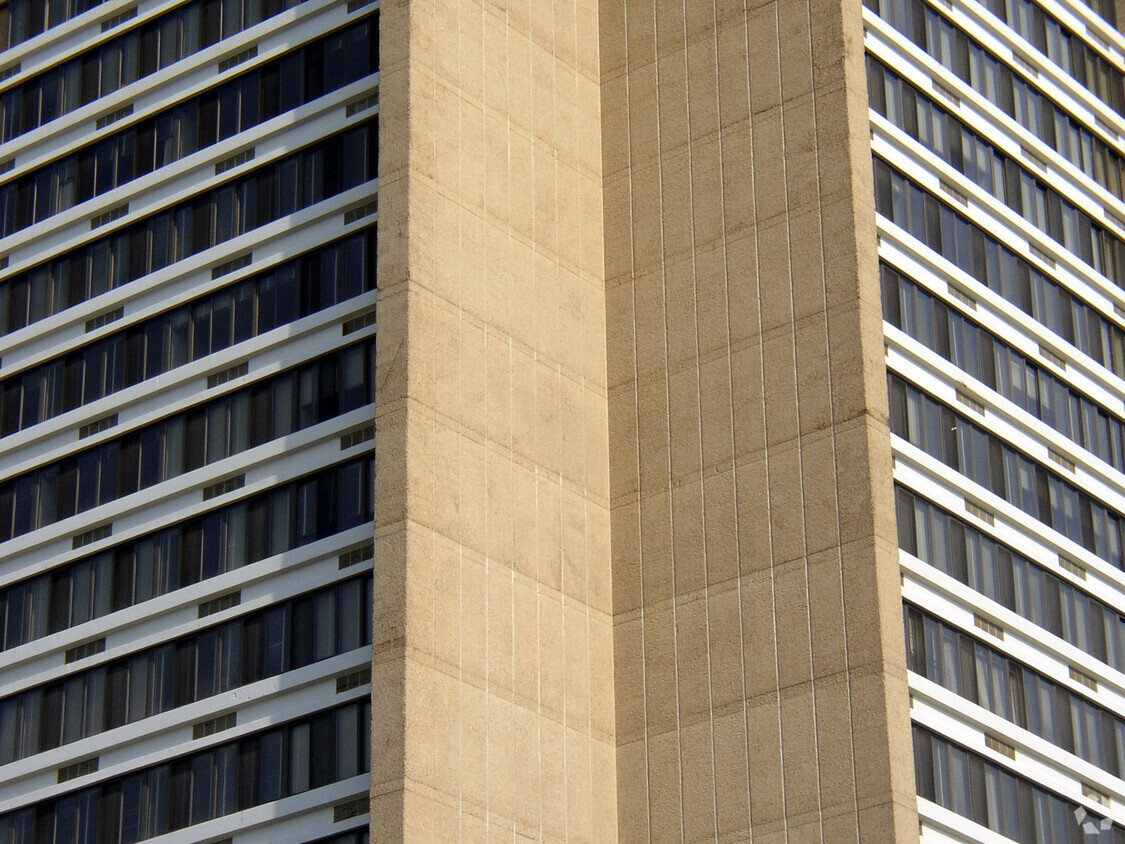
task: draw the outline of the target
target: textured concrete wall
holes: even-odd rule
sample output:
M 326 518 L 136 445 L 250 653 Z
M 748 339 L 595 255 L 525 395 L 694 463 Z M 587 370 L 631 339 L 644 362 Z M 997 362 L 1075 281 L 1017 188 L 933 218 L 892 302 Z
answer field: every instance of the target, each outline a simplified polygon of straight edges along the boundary
M 596 0 L 382 0 L 382 30 L 375 624 L 373 672 L 372 841 L 477 840 L 614 841 L 616 836 L 614 727 L 601 166 Z
M 600 0 L 618 779 L 620 840 L 711 840 L 800 841 L 909 841 L 918 839 L 903 644 L 859 0 L 778 0 L 748 3 L 725 0 Z

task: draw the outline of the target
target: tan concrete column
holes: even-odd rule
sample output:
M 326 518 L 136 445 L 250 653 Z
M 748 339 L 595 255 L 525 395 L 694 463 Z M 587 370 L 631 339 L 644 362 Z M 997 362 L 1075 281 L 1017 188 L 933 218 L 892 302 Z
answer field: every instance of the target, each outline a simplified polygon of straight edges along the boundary
M 614 841 L 616 822 L 602 208 L 600 99 L 596 0 L 382 0 L 382 38 L 376 471 L 377 477 L 371 841 Z
M 746 3 L 727 0 L 600 0 L 618 781 L 620 840 L 756 841 L 903 842 L 918 838 L 894 520 L 860 1 L 856 0 L 777 0 Z

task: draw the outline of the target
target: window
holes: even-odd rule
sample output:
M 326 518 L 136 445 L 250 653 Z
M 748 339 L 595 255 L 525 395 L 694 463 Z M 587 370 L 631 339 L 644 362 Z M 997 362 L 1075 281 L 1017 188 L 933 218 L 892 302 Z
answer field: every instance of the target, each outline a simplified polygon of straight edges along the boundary
M 1076 805 L 933 733 L 915 723 L 913 729 L 916 782 L 919 795 L 993 830 L 1019 841 L 1040 844 L 1077 840 L 1082 831 L 1074 822 Z M 1125 829 L 1111 824 L 1096 837 L 1097 844 L 1119 844 L 1125 840 Z M 1095 824 L 1100 825 L 1102 818 L 1090 815 Z
M 218 41 L 221 33 L 208 16 L 208 11 L 216 6 L 214 0 L 194 0 L 91 49 L 61 66 L 34 77 L 0 96 L 5 119 L 0 126 L 0 140 L 7 141 L 31 131 L 61 115 L 109 94 Z M 74 0 L 65 6 L 57 0 L 12 0 L 0 6 L 0 37 L 7 23 L 6 46 L 13 46 L 86 9 L 77 8 L 85 1 L 87 9 L 97 5 L 103 0 Z M 260 0 L 225 0 L 229 11 L 220 36 L 229 37 L 258 21 L 260 14 L 243 15 L 243 6 L 260 7 Z M 297 5 L 301 0 L 276 0 L 271 5 L 273 15 Z M 57 15 L 49 12 L 55 7 L 59 8 Z
M 910 660 L 907 667 L 989 711 L 1024 728 L 1116 776 L 1125 768 L 1125 747 L 1118 744 L 1118 735 L 1125 735 L 1125 722 L 1113 713 L 1071 692 L 1031 669 L 919 608 L 907 604 L 904 609 Z
M 242 303 L 241 329 L 252 337 L 342 301 L 330 291 L 366 291 L 374 288 L 374 228 L 324 247 L 231 288 L 226 288 L 143 323 L 117 332 L 80 349 L 0 383 L 0 435 L 6 435 L 54 417 L 62 413 L 230 346 L 236 339 L 230 331 L 230 301 L 236 290 Z M 319 266 L 326 264 L 340 272 L 360 268 L 360 276 L 348 282 L 322 278 L 316 286 L 324 288 L 317 299 L 303 289 L 316 280 L 303 283 L 302 266 Z M 139 347 L 141 332 L 145 337 L 145 358 L 129 354 Z M 255 327 L 252 313 L 255 298 L 259 316 Z M 354 258 L 345 264 L 335 253 Z M 286 293 L 283 300 L 277 295 L 281 289 Z
M 370 703 L 357 701 L 273 729 L 139 771 L 133 774 L 0 815 L 0 842 L 55 840 L 59 829 L 83 828 L 89 841 L 116 844 L 146 839 L 276 799 L 348 778 L 352 770 L 347 761 L 340 763 L 335 758 L 335 749 L 342 735 L 357 737 L 356 745 L 366 745 L 369 733 Z M 326 840 L 348 844 L 356 842 L 354 831 Z M 315 723 L 320 742 L 308 745 L 309 726 Z M 282 748 L 303 743 L 305 752 L 284 754 Z M 316 770 L 315 782 L 308 774 Z
M 52 622 L 61 630 L 178 589 L 203 570 L 203 537 L 211 536 L 219 569 L 206 572 L 209 577 L 365 523 L 373 519 L 373 460 L 363 457 L 330 468 L 315 476 L 328 488 L 342 486 L 340 494 L 327 495 L 315 505 L 340 508 L 326 511 L 316 533 L 300 539 L 290 518 L 290 502 L 297 487 L 305 485 L 309 479 L 301 479 L 258 496 L 211 511 L 200 519 L 179 524 L 0 590 L 0 649 L 13 648 L 55 632 Z M 89 591 L 82 591 L 88 578 L 93 580 Z
M 909 231 L 927 245 L 1053 331 L 1120 377 L 1125 377 L 1125 333 L 991 236 L 944 203 L 940 203 L 940 239 L 927 229 Z M 878 212 L 904 228 L 909 224 L 905 196 L 923 190 L 876 157 L 875 164 L 876 201 Z M 963 266 L 953 236 L 957 228 L 967 229 L 983 254 Z
M 886 319 L 1019 406 L 1119 470 L 1125 471 L 1125 456 L 1120 445 L 1125 437 L 1125 423 L 1029 360 L 1019 352 L 974 323 L 952 311 L 906 276 L 885 263 L 881 267 Z M 946 336 L 950 339 L 945 346 L 939 341 Z
M 998 543 L 964 521 L 914 493 L 900 487 L 896 492 L 900 547 L 924 561 L 1100 660 L 1120 670 L 1125 667 L 1125 620 L 1117 611 L 1055 576 L 1012 549 Z M 1098 531 L 1109 529 L 1104 524 Z
M 71 676 L 0 700 L 0 722 L 12 738 L 0 748 L 0 764 L 5 764 L 197 701 L 263 678 L 278 674 L 370 644 L 369 606 L 372 577 L 368 574 L 335 584 L 305 596 Z M 358 760 L 353 749 L 346 766 L 348 777 L 358 772 Z M 315 647 L 302 650 L 305 635 L 314 630 Z M 173 685 L 148 681 L 168 676 Z M 343 736 L 354 741 L 355 733 L 345 729 Z M 280 781 L 271 792 L 280 794 Z

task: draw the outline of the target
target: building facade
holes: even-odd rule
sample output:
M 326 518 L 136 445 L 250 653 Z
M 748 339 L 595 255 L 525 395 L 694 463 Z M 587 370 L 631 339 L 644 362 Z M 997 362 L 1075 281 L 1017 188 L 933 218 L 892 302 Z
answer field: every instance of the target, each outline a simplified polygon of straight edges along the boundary
M 4 632 L 0 666 L 0 841 L 193 841 L 350 842 L 366 840 L 370 650 L 376 217 L 378 4 L 283 0 L 159 2 L 35 2 L 1 3 L 4 40 L 1 328 L 3 413 L 0 591 Z
M 172 841 L 996 841 L 1125 842 L 1125 326 L 1125 43 L 1109 0 L 768 0 L 760 3 L 597 0 L 9 0 L 0 13 L 0 459 L 0 842 Z

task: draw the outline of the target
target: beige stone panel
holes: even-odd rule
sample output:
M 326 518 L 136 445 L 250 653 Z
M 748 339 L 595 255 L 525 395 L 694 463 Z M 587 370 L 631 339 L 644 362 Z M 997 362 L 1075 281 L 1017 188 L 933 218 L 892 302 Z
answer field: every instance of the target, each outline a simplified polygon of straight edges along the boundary
M 605 258 L 605 275 L 607 283 L 618 282 L 630 273 L 633 257 L 633 249 L 631 215 L 633 207 L 631 185 L 628 173 L 623 173 L 617 178 L 607 178 L 604 184 Z
M 572 484 L 577 488 L 584 488 L 587 482 L 586 459 L 586 447 L 587 443 L 585 419 L 587 396 L 581 383 L 571 376 L 564 374 L 558 380 L 558 408 L 559 418 L 556 426 L 560 433 L 560 461 L 559 466 L 564 483 Z
M 726 251 L 721 244 L 705 250 L 696 250 L 694 257 L 694 287 L 696 332 L 695 338 L 698 348 L 699 360 L 704 361 L 717 355 L 728 356 L 730 341 L 728 297 L 728 282 L 726 270 Z
M 515 563 L 513 516 L 513 490 L 511 462 L 507 454 L 490 449 L 486 452 L 486 474 L 484 495 L 488 516 L 486 539 L 486 551 L 488 558 L 507 567 L 514 567 Z
M 665 157 L 675 153 L 686 155 L 690 131 L 687 97 L 688 83 L 685 51 L 681 49 L 661 57 L 657 62 L 658 136 L 657 142 L 660 155 Z M 665 219 L 683 210 L 667 199 L 664 208 Z M 674 175 L 674 167 L 666 165 L 663 169 L 665 175 Z M 633 166 L 644 166 L 646 159 L 634 158 Z
M 541 830 L 541 803 L 545 772 L 541 762 L 540 729 L 543 720 L 523 707 L 516 706 L 513 713 L 515 760 L 515 781 L 519 786 L 515 792 L 517 830 L 524 834 L 538 838 Z
M 763 350 L 758 344 L 749 344 L 731 353 L 732 403 L 731 410 L 734 432 L 734 454 L 737 461 L 750 456 L 757 457 L 765 450 L 765 409 L 763 375 Z
M 594 823 L 590 841 L 599 842 L 615 842 L 619 840 L 630 840 L 623 831 L 619 833 L 620 826 L 618 818 L 617 783 L 615 775 L 617 764 L 617 756 L 615 750 L 609 742 L 592 742 L 591 747 L 591 764 L 592 770 L 590 784 L 592 795 L 591 803 Z
M 653 213 L 635 214 L 631 221 L 633 232 L 633 272 L 639 275 L 655 270 L 662 265 L 662 232 L 660 222 Z M 660 174 L 656 165 L 633 171 L 632 188 L 632 205 L 639 209 L 654 209 L 661 204 L 660 183 Z
M 708 583 L 715 584 L 728 581 L 739 574 L 739 552 L 738 535 L 740 530 L 757 529 L 750 526 L 741 526 L 738 522 L 735 473 L 731 471 L 704 477 L 704 522 L 708 576 Z
M 641 492 L 643 496 L 653 489 L 663 489 L 670 464 L 670 449 L 667 386 L 662 380 L 641 386 L 637 391 L 638 434 Z
M 688 94 L 690 105 L 691 136 L 696 139 L 707 137 L 718 131 L 719 125 L 719 110 L 717 52 L 717 33 L 713 30 L 703 33 L 698 39 L 689 40 L 687 52 Z
M 743 675 L 743 649 L 740 595 L 737 583 L 722 589 L 709 589 L 707 595 L 707 629 L 703 632 L 709 639 L 709 691 L 711 699 L 710 705 L 713 713 L 727 712 L 736 707 L 740 708 L 746 696 Z
M 687 366 L 670 375 L 667 382 L 669 415 L 668 426 L 670 441 L 670 475 L 675 481 L 698 476 L 702 468 L 701 463 L 699 403 L 699 372 L 695 366 Z
M 692 148 L 692 232 L 696 250 L 706 250 L 719 244 L 725 237 L 725 223 L 724 206 L 721 200 L 724 188 L 722 169 L 724 165 L 722 144 L 717 135 L 695 142 Z
M 635 496 L 640 490 L 639 448 L 636 392 L 632 390 L 622 389 L 615 391 L 609 402 L 609 415 L 608 419 L 610 463 L 610 489 L 617 500 Z
M 588 734 L 590 727 L 590 642 L 587 612 L 569 604 L 563 607 L 564 625 L 562 642 L 564 671 L 563 678 L 565 723 L 568 728 Z M 589 770 L 581 780 L 585 783 L 589 781 Z
M 779 702 L 776 693 L 755 700 L 748 704 L 746 711 L 750 776 L 750 802 L 751 826 L 757 840 L 759 827 L 769 828 L 770 823 L 782 820 L 784 816 L 783 779 L 781 733 L 779 718 Z
M 804 501 L 802 485 L 802 455 L 797 441 L 791 441 L 785 444 L 772 447 L 768 453 L 769 510 L 771 522 L 772 558 L 774 567 L 792 560 L 803 558 L 806 552 L 804 519 Z
M 686 725 L 702 720 L 709 721 L 711 712 L 711 700 L 709 675 L 710 669 L 708 631 L 707 602 L 704 595 L 698 595 L 689 599 L 677 601 L 675 623 L 678 714 L 681 729 Z
M 750 115 L 750 82 L 747 70 L 749 66 L 746 25 L 741 20 L 719 28 L 717 32 L 717 83 L 720 125 L 725 128 L 737 123 L 747 121 Z
M 759 270 L 764 282 L 759 286 L 758 293 L 760 331 L 767 336 L 771 336 L 779 330 L 790 330 L 793 317 L 793 292 L 790 281 L 791 271 L 790 239 L 788 221 L 777 219 L 775 215 L 773 222 L 758 229 L 757 236 Z
M 490 704 L 485 691 L 475 685 L 462 682 L 460 686 L 460 754 L 461 774 L 459 778 L 460 788 L 459 798 L 462 805 L 462 818 L 470 812 L 484 814 L 488 803 L 489 786 L 487 757 L 489 751 L 487 729 Z M 492 701 L 490 705 L 496 705 L 497 701 Z
M 749 68 L 751 109 L 755 115 L 779 105 L 781 97 L 781 75 L 778 39 L 778 15 L 775 3 L 766 3 L 751 11 L 748 17 L 748 42 L 754 47 L 749 52 Z
M 640 608 L 642 601 L 641 530 L 639 502 L 634 501 L 614 506 L 611 516 L 613 575 L 613 607 L 617 614 L 626 613 Z
M 540 680 L 538 613 L 538 603 L 536 590 L 531 581 L 518 576 L 513 583 L 513 617 L 518 646 L 514 648 L 514 663 L 515 697 L 518 708 L 533 708 L 538 705 Z
M 816 132 L 816 121 L 813 96 L 807 93 L 792 99 L 787 99 L 782 108 L 783 129 L 785 141 L 785 173 L 788 210 L 791 216 L 818 207 L 821 198 L 817 165 L 818 155 Z
M 622 841 L 650 841 L 649 810 L 649 784 L 647 776 L 647 744 L 643 738 L 633 741 L 619 743 L 616 753 L 617 775 L 617 798 L 618 838 Z
M 811 555 L 808 559 L 808 575 L 810 630 L 812 658 L 812 670 L 815 677 L 832 676 L 847 670 L 847 641 L 841 631 L 846 631 L 841 566 L 841 555 L 839 549 L 835 548 Z
M 826 303 L 825 298 L 824 253 L 826 246 L 822 240 L 821 209 L 817 207 L 802 213 L 794 213 L 790 218 L 791 249 L 793 278 L 793 314 L 796 323 L 817 317 L 823 322 Z
M 673 509 L 673 552 L 675 564 L 675 594 L 682 596 L 691 594 L 707 585 L 707 566 L 703 514 L 703 483 L 698 479 L 673 487 L 672 495 Z
M 791 687 L 807 683 L 811 679 L 812 673 L 809 621 L 809 594 L 804 559 L 797 559 L 783 565 L 774 565 L 774 610 L 776 621 L 776 645 L 779 688 L 784 692 Z
M 563 594 L 586 605 L 588 604 L 587 577 L 586 573 L 590 562 L 587 558 L 585 536 L 587 531 L 586 500 L 567 486 L 563 486 L 561 492 L 561 543 L 562 573 L 561 586 Z
M 561 543 L 563 536 L 561 529 L 562 503 L 562 490 L 556 480 L 540 474 L 536 480 L 536 508 L 538 536 L 538 566 L 536 579 L 554 593 L 562 589 L 562 554 Z
M 771 572 L 767 569 L 754 575 L 744 577 L 741 590 L 743 635 L 743 658 L 746 700 L 754 701 L 760 697 L 776 693 L 779 688 L 778 668 L 776 663 L 777 631 L 774 615 L 774 592 Z
M 809 12 L 809 0 L 779 0 L 776 4 L 780 52 L 782 98 L 787 102 L 811 92 L 814 83 Z M 838 43 L 834 50 L 840 50 Z
M 670 603 L 663 603 L 646 611 L 644 642 L 644 665 L 646 692 L 646 719 L 650 736 L 674 732 L 677 726 L 676 631 L 676 619 L 673 607 Z
M 462 683 L 482 688 L 487 684 L 487 629 L 485 613 L 487 609 L 487 594 L 486 563 L 466 553 L 461 558 L 460 597 L 460 646 L 459 661 Z
M 841 812 L 851 815 L 852 837 L 854 833 L 855 786 L 852 759 L 858 748 L 853 744 L 853 731 L 851 720 L 849 678 L 841 674 L 832 678 L 819 680 L 815 686 L 816 723 L 815 734 L 821 798 L 826 814 Z
M 826 808 L 823 817 L 823 840 L 835 844 L 859 844 L 857 817 L 854 806 L 848 806 L 833 813 L 830 809 Z
M 651 823 L 649 840 L 653 842 L 680 842 L 683 837 L 682 799 L 680 769 L 680 736 L 675 730 L 650 737 L 648 744 L 648 761 Z
M 726 243 L 727 263 L 727 292 L 732 349 L 738 345 L 759 336 L 761 332 L 758 306 L 757 235 L 756 230 L 738 230 Z M 728 222 L 732 219 L 730 209 L 728 205 Z
M 678 371 L 686 366 L 695 367 L 697 355 L 697 342 L 695 326 L 695 292 L 694 261 L 690 257 L 674 262 L 670 257 L 664 275 L 664 306 L 666 347 L 663 351 L 663 362 L 670 371 Z M 689 234 L 685 235 L 681 232 L 680 252 L 690 251 Z M 683 221 L 669 221 L 668 229 L 688 229 Z M 686 168 L 687 164 L 685 155 L 684 160 L 676 163 Z M 686 204 L 687 196 L 681 198 Z
M 682 264 L 689 266 L 693 250 L 691 217 L 691 193 L 692 161 L 687 147 L 663 154 L 660 170 L 660 191 L 661 215 L 663 224 L 661 245 L 664 264 L 667 269 Z M 691 303 L 672 298 L 669 294 L 668 308 L 679 308 Z
M 593 837 L 595 817 L 593 813 L 591 786 L 592 773 L 588 738 L 581 731 L 570 729 L 566 731 L 565 760 L 563 769 L 567 774 L 564 780 L 566 791 L 566 841 L 590 841 Z
M 654 5 L 656 47 L 657 56 L 664 58 L 670 53 L 682 49 L 684 36 L 685 16 L 684 4 L 679 0 L 655 0 Z
M 587 630 L 589 650 L 590 678 L 589 682 L 591 735 L 595 738 L 595 754 L 598 742 L 611 742 L 615 729 L 615 709 L 617 705 L 615 661 L 614 652 L 615 645 L 613 624 L 609 619 L 591 614 L 587 623 Z M 634 677 L 634 685 L 628 692 L 639 692 L 642 688 L 639 678 Z M 605 676 L 614 676 L 615 683 L 597 682 L 593 680 Z M 634 668 L 640 665 L 639 656 L 633 655 L 635 659 Z M 611 767 L 605 775 L 612 778 L 613 771 Z M 611 750 L 612 744 L 605 744 L 606 748 Z
M 565 707 L 564 666 L 566 641 L 563 621 L 564 615 L 561 601 L 558 596 L 541 589 L 538 596 L 538 644 L 543 654 L 539 662 L 539 696 L 540 714 L 547 716 L 546 720 L 563 723 Z
M 791 819 L 807 815 L 816 816 L 821 806 L 820 784 L 818 778 L 814 699 L 814 688 L 811 682 L 781 691 L 781 740 L 782 744 L 786 815 Z
M 837 458 L 835 444 L 830 431 L 823 431 L 805 436 L 801 439 L 802 466 L 802 490 L 805 513 L 805 551 L 811 557 L 817 553 L 838 547 L 840 540 L 840 530 L 838 504 Z
M 487 613 L 484 617 L 487 665 L 487 684 L 490 691 L 507 699 L 513 699 L 514 683 L 514 653 L 517 646 L 513 626 L 513 572 L 505 567 L 489 563 L 487 570 Z
M 460 787 L 461 771 L 461 710 L 460 689 L 456 679 L 440 671 L 428 668 L 418 668 L 422 677 L 421 681 L 429 686 L 428 710 L 419 712 L 408 700 L 407 741 L 413 733 L 422 732 L 432 744 L 433 750 L 432 772 L 429 784 L 441 795 L 457 795 Z
M 541 828 L 545 837 L 557 837 L 560 841 L 565 840 L 567 831 L 567 804 L 565 734 L 563 726 L 555 720 L 548 718 L 540 718 L 540 751 L 542 755 L 542 803 Z
M 755 110 L 752 120 L 753 163 L 757 224 L 761 227 L 775 221 L 786 212 L 785 178 L 786 170 L 783 120 L 780 105 L 764 111 Z M 757 79 L 752 72 L 752 90 L 757 90 Z
M 599 496 L 599 500 L 587 500 L 585 541 L 587 561 L 587 601 L 592 611 L 612 617 L 613 609 L 613 574 L 607 562 L 612 560 L 611 528 L 611 520 L 608 506 L 604 498 Z
M 671 599 L 674 593 L 674 566 L 672 550 L 671 515 L 671 492 L 662 492 L 640 499 L 641 535 L 642 598 L 646 606 Z
M 766 461 L 763 458 L 740 464 L 736 473 L 736 498 L 738 524 L 745 527 L 739 530 L 739 564 L 741 573 L 756 572 L 771 565 L 772 558 L 769 519 Z
M 713 752 L 713 738 L 710 719 L 706 718 L 681 728 L 681 755 L 683 775 L 683 809 L 684 841 L 714 841 L 716 832 L 714 793 L 716 785 Z
M 715 753 L 715 793 L 717 836 L 720 841 L 745 841 L 750 839 L 750 814 L 749 773 L 747 755 L 746 717 L 740 705 L 736 711 L 715 718 L 713 725 Z
M 636 380 L 644 384 L 667 370 L 666 308 L 664 272 L 655 272 L 637 278 L 632 286 L 636 339 Z
M 634 330 L 634 290 L 632 285 L 618 285 L 607 289 L 605 293 L 606 301 L 606 321 L 614 326 L 614 330 L 607 333 L 607 375 L 609 388 L 613 388 L 630 382 L 635 376 L 637 362 L 636 351 L 637 335 Z

